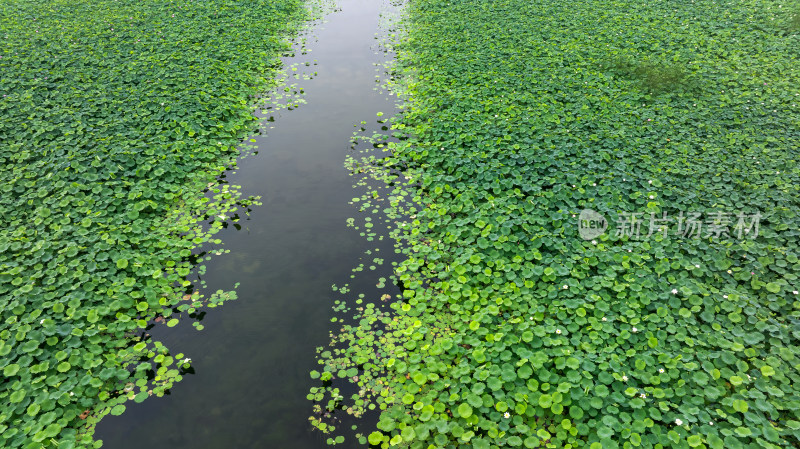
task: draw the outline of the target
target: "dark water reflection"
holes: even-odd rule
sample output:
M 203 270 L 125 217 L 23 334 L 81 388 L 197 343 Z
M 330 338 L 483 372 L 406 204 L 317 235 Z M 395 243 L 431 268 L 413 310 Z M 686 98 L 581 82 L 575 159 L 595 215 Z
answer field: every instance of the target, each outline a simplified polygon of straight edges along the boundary
M 369 292 L 379 276 L 385 276 L 394 251 L 389 240 L 369 242 L 345 225 L 346 218 L 359 215 L 348 201 L 357 194 L 343 165 L 354 126 L 363 119 L 374 123 L 378 111 L 392 115 L 393 98 L 375 91 L 375 63 L 384 59 L 376 53 L 376 35 L 381 2 L 376 0 L 340 0 L 341 11 L 332 14 L 311 34 L 319 40 L 307 42 L 311 52 L 288 62 L 317 61 L 315 79 L 294 81 L 305 90 L 307 103 L 295 110 L 280 112 L 267 135 L 258 139 L 258 154 L 244 159 L 236 173 L 227 175 L 230 183 L 242 186 L 245 195 L 262 195 L 264 205 L 254 209 L 249 220 L 242 220 L 239 232 L 231 226 L 218 235 L 232 253 L 213 259 L 204 277 L 210 291 L 230 288 L 239 281 L 239 299 L 212 310 L 202 319 L 206 329 L 197 333 L 186 320 L 176 328 L 157 327 L 151 332 L 175 353 L 182 352 L 192 359 L 196 374 L 186 376 L 167 397 L 150 399 L 139 405 L 131 402 L 126 413 L 119 417 L 107 416 L 98 427 L 96 437 L 103 440 L 105 448 L 195 448 L 325 448 L 325 437 L 311 430 L 307 420 L 312 405 L 304 399 L 312 382 L 307 373 L 316 366 L 314 348 L 327 342 L 333 314 L 331 304 L 341 296 L 330 289 L 333 283 L 351 282 L 352 291 Z M 361 280 L 350 281 L 351 268 L 376 256 L 387 259 L 380 272 L 359 273 Z M 381 248 L 377 255 L 364 256 L 365 250 Z M 354 447 L 353 440 L 337 447 Z

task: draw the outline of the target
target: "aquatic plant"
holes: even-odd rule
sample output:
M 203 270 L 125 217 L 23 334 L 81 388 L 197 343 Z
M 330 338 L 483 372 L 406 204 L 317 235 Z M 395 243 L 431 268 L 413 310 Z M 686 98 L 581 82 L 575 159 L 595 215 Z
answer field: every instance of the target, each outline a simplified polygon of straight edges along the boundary
M 406 101 L 394 128 L 410 138 L 390 146 L 394 156 L 361 164 L 394 186 L 380 198 L 394 206 L 398 224 L 393 232 L 406 259 L 395 268 L 395 281 L 404 289 L 400 297 L 365 305 L 320 354 L 319 385 L 309 395 L 323 410 L 365 416 L 371 409 L 379 413 L 377 428 L 361 429 L 360 441 L 379 447 L 444 448 L 464 447 L 683 448 L 796 447 L 800 442 L 798 334 L 798 269 L 800 111 L 796 54 L 800 41 L 769 25 L 786 18 L 779 2 L 606 1 L 420 0 L 408 3 L 407 34 L 397 41 L 396 87 Z M 684 72 L 695 81 L 690 89 L 651 89 L 641 78 L 659 85 L 677 84 Z M 633 62 L 625 77 L 602 62 L 619 58 Z M 312 421 L 322 430 L 331 431 L 325 418 Z M 635 61 L 659 61 L 652 67 Z
M 176 326 L 180 316 L 236 298 L 234 292 L 200 294 L 186 277 L 202 262 L 222 251 L 214 234 L 226 223 L 238 220 L 259 199 L 243 197 L 235 186 L 227 185 L 221 175 L 236 162 L 240 140 L 255 129 L 252 98 L 270 87 L 282 54 L 290 48 L 285 38 L 307 15 L 302 3 L 294 0 L 203 1 L 11 0 L 0 3 L 0 207 L 0 316 L 0 369 L 4 375 L 0 390 L 0 446 L 10 448 L 79 447 L 100 446 L 91 439 L 94 425 L 105 413 L 121 414 L 127 401 L 162 395 L 190 368 L 191 360 L 182 354 L 173 355 L 144 331 L 153 325 Z

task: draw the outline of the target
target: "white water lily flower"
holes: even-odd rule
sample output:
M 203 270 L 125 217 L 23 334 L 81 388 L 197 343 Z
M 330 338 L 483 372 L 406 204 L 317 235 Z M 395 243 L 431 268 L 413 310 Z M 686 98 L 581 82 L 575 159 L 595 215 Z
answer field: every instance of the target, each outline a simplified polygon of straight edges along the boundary
M 43 324 L 45 320 L 43 319 L 41 319 L 40 322 L 40 324 Z
M 798 295 L 798 291 L 796 290 L 794 290 L 793 293 L 794 295 Z
M 191 362 L 191 359 L 189 358 L 185 358 L 182 363 L 185 363 L 183 364 Z
M 563 332 L 559 329 L 556 329 L 555 333 L 557 334 L 561 334 Z
M 568 289 L 568 285 L 564 285 L 563 288 L 564 289 Z
M 641 395 L 640 393 L 640 398 L 644 399 L 645 398 L 648 396 L 644 393 L 642 393 Z
M 666 371 L 662 368 L 659 368 L 659 373 L 663 373 Z
M 636 327 L 633 327 L 632 329 L 633 330 L 631 331 L 635 333 L 639 331 L 638 330 Z
M 629 378 L 625 375 L 623 375 L 622 378 L 623 381 L 627 381 L 628 379 Z
M 676 425 L 680 426 L 683 425 L 683 421 L 680 419 L 676 419 L 675 421 Z
M 607 318 L 606 317 L 602 317 L 602 321 L 605 321 L 603 322 L 607 321 Z
M 507 419 L 510 418 L 510 414 L 509 412 L 505 412 L 503 416 Z

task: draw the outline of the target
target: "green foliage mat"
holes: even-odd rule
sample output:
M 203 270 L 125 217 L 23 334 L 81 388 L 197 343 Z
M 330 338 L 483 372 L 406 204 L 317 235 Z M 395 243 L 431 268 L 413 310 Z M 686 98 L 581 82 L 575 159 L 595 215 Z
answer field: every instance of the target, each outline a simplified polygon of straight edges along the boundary
M 198 260 L 198 245 L 220 243 L 210 238 L 237 209 L 253 203 L 217 177 L 236 161 L 239 140 L 253 130 L 252 97 L 269 87 L 280 63 L 278 57 L 290 48 L 284 36 L 295 31 L 307 13 L 300 0 L 113 1 L 105 0 L 7 0 L 0 3 L 0 168 L 0 371 L 0 447 L 66 447 L 90 445 L 94 423 L 105 413 L 121 414 L 127 400 L 163 394 L 191 362 L 180 354 L 173 358 L 159 342 L 141 340 L 141 330 L 154 320 L 175 326 L 175 314 L 232 298 L 232 294 L 184 295 L 190 269 Z
M 381 447 L 444 448 L 548 447 L 557 448 L 771 448 L 800 446 L 800 282 L 798 278 L 800 106 L 799 38 L 792 26 L 796 9 L 776 1 L 694 1 L 414 0 L 408 5 L 407 37 L 398 44 L 398 73 L 408 106 L 396 126 L 412 138 L 393 146 L 394 156 L 383 165 L 409 176 L 408 197 L 420 206 L 396 235 L 407 243 L 407 258 L 396 270 L 405 294 L 388 310 L 368 305 L 320 357 L 324 372 L 311 374 L 333 384 L 312 389 L 311 399 L 359 415 L 372 408 L 381 410 L 377 429 L 361 440 Z M 611 225 L 604 235 L 585 241 L 578 234 L 578 215 L 587 207 L 604 215 Z M 681 236 L 676 230 L 680 216 L 700 214 L 704 229 L 727 231 L 719 235 Z M 616 232 L 628 212 L 644 220 L 638 237 Z M 651 215 L 672 217 L 667 233 L 647 234 Z M 735 231 L 741 212 L 750 226 L 760 213 L 760 228 L 740 235 Z M 337 378 L 357 383 L 356 394 L 345 399 Z M 400 205 L 402 188 L 389 200 Z

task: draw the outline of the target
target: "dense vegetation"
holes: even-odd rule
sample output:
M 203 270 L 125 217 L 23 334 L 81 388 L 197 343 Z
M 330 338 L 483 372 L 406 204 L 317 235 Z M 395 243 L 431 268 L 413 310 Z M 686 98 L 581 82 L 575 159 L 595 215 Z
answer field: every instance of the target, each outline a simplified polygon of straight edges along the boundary
M 776 1 L 657 1 L 597 0 L 582 2 L 507 0 L 414 0 L 409 3 L 405 38 L 398 43 L 398 76 L 403 82 L 407 109 L 395 126 L 411 137 L 393 146 L 394 155 L 382 164 L 365 158 L 363 164 L 384 165 L 387 180 L 400 169 L 409 180 L 385 199 L 399 209 L 408 199 L 418 204 L 397 232 L 408 256 L 395 272 L 405 292 L 390 308 L 366 304 L 334 339 L 334 347 L 321 353 L 322 372 L 311 373 L 330 384 L 313 388 L 310 397 L 324 407 L 357 415 L 380 408 L 378 429 L 360 437 L 373 445 L 421 448 L 494 447 L 611 448 L 771 448 L 800 446 L 800 300 L 799 296 L 800 100 L 798 7 Z M 605 215 L 610 225 L 606 233 L 586 241 L 578 234 L 578 216 L 586 207 Z M 644 220 L 638 236 L 616 230 L 632 212 Z M 689 217 L 704 226 L 698 236 L 678 232 L 678 217 Z M 669 229 L 648 235 L 651 215 L 664 220 Z M 331 430 L 325 420 L 311 419 L 322 430 Z
M 307 14 L 300 0 L 206 0 L 202 1 L 130 0 L 5 0 L 0 5 L 0 214 L 0 371 L 0 446 L 7 448 L 69 447 L 91 445 L 93 425 L 104 413 L 122 413 L 125 401 L 163 394 L 191 363 L 180 354 L 172 356 L 162 344 L 148 340 L 142 330 L 155 322 L 175 326 L 178 314 L 233 297 L 230 293 L 207 296 L 187 293 L 189 271 L 211 248 L 213 234 L 243 206 L 253 203 L 218 177 L 236 160 L 238 142 L 254 128 L 251 96 L 267 89 L 288 45 L 285 38 Z

